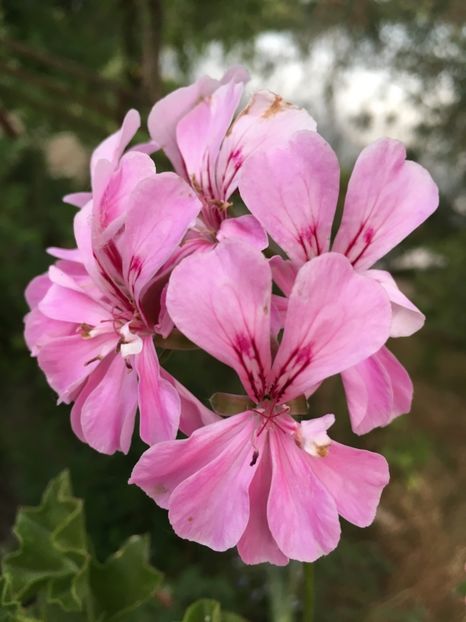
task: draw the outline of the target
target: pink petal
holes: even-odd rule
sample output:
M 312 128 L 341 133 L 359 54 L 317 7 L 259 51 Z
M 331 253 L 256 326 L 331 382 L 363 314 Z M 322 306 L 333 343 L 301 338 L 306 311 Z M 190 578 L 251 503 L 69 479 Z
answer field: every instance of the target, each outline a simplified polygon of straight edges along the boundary
M 79 387 L 105 356 L 115 348 L 118 340 L 118 336 L 102 335 L 89 339 L 84 338 L 77 334 L 58 338 L 44 344 L 41 348 L 38 355 L 38 363 L 45 375 L 49 384 L 57 393 L 62 401 L 69 402 L 72 394 Z
M 32 356 L 37 356 L 41 348 L 47 343 L 57 337 L 68 336 L 74 334 L 77 326 L 73 323 L 63 322 L 52 320 L 41 313 L 38 308 L 33 308 L 24 318 L 25 327 L 24 332 L 24 336 L 26 344 L 30 351 Z
M 366 527 L 373 522 L 382 491 L 389 480 L 388 464 L 383 456 L 372 452 L 352 448 L 342 444 L 332 441 L 325 457 L 310 457 L 313 471 L 322 484 L 335 500 L 338 513 L 350 522 L 360 527 Z
M 277 95 L 268 91 L 256 92 L 247 105 L 240 113 L 232 125 L 223 143 L 218 157 L 217 170 L 217 183 L 222 189 L 223 198 L 228 199 L 237 188 L 244 163 L 254 152 L 269 150 L 286 142 L 292 134 L 299 130 L 307 129 L 312 131 L 316 129 L 315 122 L 306 111 L 287 102 Z
M 92 199 L 92 193 L 88 192 L 80 192 L 76 193 L 73 193 L 63 196 L 63 202 L 79 208 L 83 207 L 87 203 Z
M 220 86 L 207 98 L 202 99 L 196 106 L 179 121 L 176 130 L 177 143 L 184 162 L 187 177 L 196 189 L 199 189 L 205 198 L 222 200 L 225 198 L 217 181 L 216 164 L 219 151 L 242 95 L 244 87 L 242 82 L 230 82 Z
M 288 306 L 288 299 L 284 297 L 278 295 L 272 294 L 271 315 L 271 329 L 273 337 L 277 337 L 279 333 L 283 328 L 285 323 Z
M 151 140 L 146 142 L 137 144 L 128 149 L 128 152 L 135 151 L 143 153 L 150 155 L 160 150 L 160 145 L 155 141 Z
M 311 457 L 296 445 L 293 437 L 274 430 L 268 434 L 272 461 L 272 476 L 267 511 L 269 528 L 278 546 L 285 556 L 301 561 L 312 562 L 321 556 L 327 554 L 337 546 L 340 536 L 340 528 L 337 510 L 334 500 L 315 475 L 311 465 Z
M 341 373 L 353 430 L 356 434 L 364 434 L 377 427 L 383 427 L 387 425 L 395 418 L 410 411 L 413 392 L 413 387 L 410 377 L 405 369 L 387 348 L 383 347 L 375 354 L 355 366 L 345 370 Z
M 85 438 L 81 423 L 82 408 L 89 396 L 100 383 L 105 376 L 111 363 L 115 355 L 109 355 L 100 363 L 88 377 L 82 387 L 79 391 L 72 406 L 70 416 L 70 421 L 72 429 L 75 434 L 81 441 L 85 443 L 87 442 Z
M 328 250 L 332 224 L 338 199 L 339 187 L 339 167 L 337 158 L 330 146 L 316 132 L 302 131 L 295 134 L 291 140 L 278 148 L 261 151 L 250 156 L 243 168 L 240 185 L 240 193 L 247 207 L 256 217 L 274 240 L 289 256 L 298 265 Z
M 151 336 L 144 336 L 142 352 L 135 357 L 135 367 L 138 378 L 138 397 L 140 417 L 140 435 L 142 440 L 149 445 L 162 441 L 174 439 L 178 430 L 180 415 L 180 399 L 175 388 L 166 380 L 160 377 L 160 369 L 154 345 Z
M 105 374 L 95 388 L 90 392 L 82 406 L 80 420 L 83 437 L 88 444 L 101 453 L 112 454 L 116 451 L 128 452 L 134 427 L 137 404 L 137 378 L 135 372 L 128 369 L 125 362 L 121 356 L 114 355 Z
M 161 368 L 161 375 L 177 390 L 181 403 L 180 429 L 185 435 L 190 435 L 199 428 L 212 423 L 219 421 L 220 417 L 201 403 L 188 389 L 167 372 Z
M 56 258 L 65 260 L 71 262 L 82 263 L 82 258 L 79 249 L 72 249 L 52 247 L 47 248 L 47 253 L 51 255 Z
M 25 296 L 27 303 L 31 309 L 37 306 L 37 305 L 47 292 L 51 285 L 51 282 L 47 273 L 35 277 L 30 281 L 25 290 Z
M 151 179 L 144 180 L 131 195 L 131 202 L 121 243 L 124 277 L 137 302 L 144 295 L 144 289 L 181 242 L 189 226 L 193 222 L 201 207 L 200 203 L 187 184 L 173 173 L 162 173 Z
M 94 327 L 108 327 L 108 330 L 112 330 L 112 317 L 108 310 L 99 303 L 85 294 L 71 289 L 52 284 L 47 293 L 37 307 L 43 314 L 52 319 L 67 322 L 74 322 L 78 324 L 84 323 Z
M 392 276 L 386 271 L 372 269 L 365 273 L 380 283 L 384 288 L 391 302 L 392 308 L 392 314 L 391 337 L 400 337 L 409 336 L 415 333 L 424 325 L 425 317 L 423 313 L 401 292 Z
M 261 250 L 268 248 L 268 239 L 267 234 L 257 219 L 251 215 L 244 215 L 234 218 L 228 218 L 223 221 L 217 234 L 217 240 L 220 241 L 227 239 L 239 239 Z
M 185 480 L 175 489 L 169 500 L 169 519 L 175 532 L 181 537 L 204 544 L 217 551 L 223 551 L 236 545 L 241 537 L 248 523 L 250 503 L 249 498 L 249 487 L 257 466 L 251 463 L 252 448 L 251 441 L 256 425 L 254 416 L 248 415 L 244 417 L 239 415 L 235 434 L 222 448 L 222 452 L 208 464 Z M 208 427 L 219 426 L 219 423 Z
M 250 396 L 258 401 L 263 394 L 265 387 L 265 379 L 271 363 L 270 339 L 271 272 L 266 260 L 258 250 L 238 241 L 226 240 L 211 251 L 192 255 L 184 260 L 172 273 L 167 294 L 167 308 L 176 325 L 189 339 L 221 361 L 235 369 Z
M 284 295 L 288 297 L 290 295 L 298 270 L 295 264 L 289 260 L 285 260 L 280 255 L 275 255 L 269 259 L 269 265 L 271 266 L 273 279 Z
M 116 226 L 121 228 L 121 218 L 125 216 L 129 206 L 129 197 L 138 184 L 143 180 L 151 177 L 155 175 L 155 166 L 150 157 L 145 154 L 138 152 L 131 152 L 124 155 L 121 159 L 118 166 L 109 179 L 101 195 L 98 197 L 94 194 L 94 212 L 93 217 L 97 225 L 96 231 L 100 235 L 112 222 L 117 221 Z M 108 233 L 105 239 L 109 237 Z
M 354 365 L 379 350 L 388 338 L 391 316 L 389 300 L 383 289 L 371 279 L 356 273 L 346 258 L 335 253 L 326 253 L 306 263 L 299 271 L 290 296 L 283 337 L 274 362 L 271 376 L 272 392 L 282 402 L 309 392 L 311 388 L 323 379 Z
M 252 419 L 250 413 L 244 413 L 227 419 L 222 419 L 211 425 L 204 426 L 195 431 L 188 439 L 158 443 L 145 451 L 134 468 L 129 483 L 137 485 L 161 507 L 168 508 L 172 493 L 183 482 L 218 458 L 231 443 L 236 436 L 241 435 L 242 430 L 248 430 Z M 250 438 L 247 446 L 251 446 Z
M 259 463 L 249 489 L 250 505 L 250 512 L 248 524 L 238 543 L 238 552 L 243 562 L 247 564 L 256 564 L 266 562 L 281 566 L 287 564 L 289 560 L 279 549 L 268 526 L 267 507 L 271 481 L 272 466 L 269 445 L 265 443 Z
M 249 79 L 247 73 L 242 67 L 232 67 L 220 82 L 207 76 L 203 76 L 193 84 L 176 90 L 171 93 L 156 103 L 149 114 L 148 127 L 151 136 L 164 150 L 179 174 L 185 175 L 182 157 L 179 151 L 176 139 L 176 128 L 179 121 L 204 98 L 210 96 L 221 84 L 229 82 L 245 82 Z
M 399 243 L 434 212 L 438 205 L 438 189 L 428 172 L 421 166 L 411 161 L 406 160 L 406 151 L 402 143 L 392 139 L 380 139 L 362 151 L 355 165 L 349 184 L 341 224 L 333 245 L 332 250 L 345 254 L 358 269 L 367 269 Z
M 136 133 L 140 126 L 140 118 L 139 113 L 135 110 L 131 108 L 126 114 L 119 130 L 104 140 L 94 151 L 91 158 L 91 174 L 94 175 L 97 163 L 103 159 L 109 161 L 115 168 L 125 149 Z

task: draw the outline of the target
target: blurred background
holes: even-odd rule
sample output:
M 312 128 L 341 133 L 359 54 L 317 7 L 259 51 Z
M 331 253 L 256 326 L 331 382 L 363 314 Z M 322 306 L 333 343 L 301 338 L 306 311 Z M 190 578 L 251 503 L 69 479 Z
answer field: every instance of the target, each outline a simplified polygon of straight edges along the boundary
M 127 108 L 136 106 L 144 116 L 158 97 L 207 71 L 218 78 L 229 65 L 243 61 L 253 74 L 249 90 L 268 88 L 309 110 L 342 161 L 344 187 L 359 149 L 379 136 L 392 136 L 406 142 L 411 157 L 427 166 L 441 188 L 441 205 L 436 214 L 388 257 L 385 265 L 428 318 L 425 328 L 409 340 L 396 340 L 392 349 L 411 373 L 416 388 L 413 411 L 385 429 L 357 439 L 349 433 L 340 381 L 328 381 L 311 403 L 314 417 L 333 410 L 337 415 L 337 439 L 385 453 L 393 473 L 374 526 L 363 531 L 344 524 L 341 546 L 316 564 L 317 622 L 453 622 L 465 620 L 466 504 L 466 101 L 466 5 L 464 0 L 168 0 L 1 0 L 0 5 L 0 317 L 2 404 L 0 423 L 0 549 L 8 546 L 17 504 L 36 503 L 48 480 L 69 465 L 76 493 L 86 499 L 88 529 L 102 559 L 133 533 L 151 533 L 154 564 L 166 574 L 167 582 L 160 600 L 159 622 L 173 621 L 192 599 L 211 595 L 253 622 L 291 622 L 299 613 L 299 566 L 278 570 L 265 567 L 246 568 L 233 552 L 218 554 L 174 537 L 166 517 L 139 490 L 126 485 L 127 477 L 143 446 L 135 444 L 129 456 L 100 456 L 79 442 L 70 431 L 67 406 L 55 406 L 55 397 L 23 344 L 24 287 L 32 277 L 48 268 L 47 246 L 72 246 L 71 227 L 74 209 L 60 202 L 64 194 L 89 188 L 88 159 L 92 148 L 118 126 Z M 230 372 L 197 351 L 188 357 L 174 353 L 165 363 L 202 399 L 234 385 Z

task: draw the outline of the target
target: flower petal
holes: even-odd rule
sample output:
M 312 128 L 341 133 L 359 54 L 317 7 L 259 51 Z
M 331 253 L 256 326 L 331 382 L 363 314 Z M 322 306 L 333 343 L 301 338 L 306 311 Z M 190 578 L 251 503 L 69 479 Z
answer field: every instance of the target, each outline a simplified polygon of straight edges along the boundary
M 131 109 L 126 114 L 121 125 L 120 129 L 104 140 L 94 151 L 91 158 L 91 175 L 94 177 L 97 163 L 103 159 L 108 161 L 115 167 L 127 146 L 136 133 L 140 126 L 140 115 L 135 109 Z M 92 185 L 94 186 L 94 178 Z
M 38 356 L 38 363 L 45 375 L 49 384 L 57 393 L 62 401 L 68 403 L 73 393 L 106 356 L 110 352 L 116 347 L 118 338 L 108 334 L 86 339 L 77 334 L 69 336 L 59 337 L 44 344 L 40 349 Z
M 144 336 L 143 341 L 143 348 L 141 353 L 135 356 L 135 367 L 138 377 L 138 398 L 140 417 L 140 435 L 142 440 L 149 445 L 159 442 L 176 438 L 180 417 L 180 399 L 176 390 L 169 382 L 160 376 L 160 369 L 154 345 L 151 336 Z
M 101 380 L 89 394 L 82 406 L 80 421 L 82 433 L 85 440 L 89 445 L 101 453 L 112 454 L 116 451 L 128 452 L 134 427 L 137 404 L 137 377 L 133 370 L 129 370 L 121 356 L 114 355 Z
M 408 373 L 395 357 L 386 347 L 382 347 L 378 352 L 355 366 L 342 371 L 342 379 L 348 404 L 352 428 L 356 434 L 364 434 L 377 427 L 383 427 L 387 425 L 395 418 L 410 411 L 413 393 L 413 385 Z
M 354 448 L 332 441 L 324 457 L 311 457 L 313 471 L 322 484 L 333 497 L 339 514 L 352 523 L 360 527 L 366 527 L 373 522 L 382 491 L 389 480 L 389 471 L 387 462 L 384 457 L 379 454 Z
M 249 487 L 257 466 L 251 462 L 252 451 L 251 440 L 256 427 L 255 417 L 249 413 L 246 417 L 238 414 L 231 419 L 242 418 L 236 424 L 236 433 L 222 448 L 222 453 L 178 486 L 170 497 L 169 504 L 169 519 L 175 532 L 181 537 L 204 544 L 217 551 L 223 551 L 236 545 L 241 537 L 248 523 L 250 503 L 249 498 Z
M 216 168 L 218 154 L 222 143 L 229 128 L 243 92 L 244 86 L 242 82 L 230 82 L 220 86 L 207 98 L 202 99 L 194 108 L 181 119 L 176 128 L 177 143 L 182 156 L 187 176 L 194 188 L 208 200 L 225 200 L 221 184 L 218 184 Z
M 309 392 L 313 386 L 328 377 L 356 364 L 381 348 L 388 338 L 391 316 L 389 300 L 382 287 L 371 279 L 355 272 L 345 257 L 335 253 L 326 253 L 305 264 L 299 271 L 290 296 L 283 337 L 273 364 L 271 379 L 271 392 L 283 402 Z
M 75 290 L 54 284 L 53 283 L 38 306 L 39 310 L 49 318 L 66 322 L 73 322 L 80 324 L 85 323 L 92 327 L 102 326 L 102 323 L 108 322 L 109 331 L 112 327 L 112 317 L 108 310 L 95 300 L 85 294 Z
M 226 419 L 222 419 L 211 425 L 204 426 L 195 431 L 190 437 L 184 440 L 167 441 L 154 445 L 143 454 L 134 468 L 129 483 L 137 485 L 161 507 L 168 508 L 171 495 L 178 486 L 184 481 L 216 459 L 232 441 L 246 427 L 251 419 L 249 412 Z
M 280 255 L 275 255 L 268 260 L 272 270 L 273 279 L 285 296 L 289 297 L 298 271 L 298 269 L 292 261 L 284 259 Z
M 211 251 L 195 254 L 187 258 L 173 271 L 167 291 L 167 308 L 176 325 L 189 339 L 221 361 L 235 369 L 250 397 L 259 402 L 265 388 L 265 379 L 271 363 L 270 340 L 271 273 L 267 262 L 258 250 L 238 241 L 226 240 Z
M 30 281 L 25 290 L 25 295 L 26 301 L 28 305 L 31 309 L 37 306 L 40 301 L 44 297 L 51 285 L 51 282 L 48 273 L 44 273 L 35 277 Z
M 268 239 L 267 234 L 257 219 L 249 214 L 233 218 L 228 218 L 222 221 L 221 225 L 216 237 L 218 241 L 229 239 L 239 239 L 261 250 L 267 249 L 268 243 Z
M 313 131 L 317 128 L 315 122 L 306 111 L 285 101 L 279 96 L 269 91 L 260 91 L 255 93 L 249 102 L 237 117 L 229 130 L 218 155 L 217 170 L 217 184 L 221 191 L 222 198 L 226 200 L 231 196 L 238 186 L 244 163 L 254 152 L 268 150 L 285 143 L 294 132 L 305 129 Z
M 421 329 L 425 321 L 425 317 L 423 313 L 401 292 L 392 276 L 386 271 L 372 269 L 366 272 L 367 276 L 372 277 L 382 285 L 387 293 L 391 302 L 392 308 L 392 314 L 391 337 L 400 337 L 409 336 Z
M 145 289 L 182 240 L 189 226 L 193 222 L 201 207 L 200 203 L 187 184 L 174 173 L 162 173 L 150 179 L 143 180 L 131 195 L 129 210 L 121 243 L 124 279 L 133 293 L 136 301 L 140 301 Z
M 296 445 L 293 437 L 274 430 L 269 433 L 269 438 L 272 463 L 272 477 L 267 509 L 268 524 L 273 537 L 283 554 L 290 558 L 311 563 L 321 556 L 327 554 L 337 546 L 340 536 L 340 528 L 337 510 L 334 500 L 315 475 L 311 465 L 312 458 Z
M 357 269 L 367 269 L 399 243 L 434 212 L 438 205 L 438 188 L 427 171 L 416 163 L 406 160 L 406 150 L 401 142 L 391 139 L 381 139 L 364 149 L 356 162 L 349 184 L 341 224 L 335 239 L 332 250 L 345 254 Z
M 244 165 L 240 185 L 240 193 L 246 205 L 251 212 L 261 223 L 273 239 L 289 256 L 298 265 L 328 250 L 332 224 L 338 199 L 339 187 L 339 167 L 337 158 L 330 146 L 317 133 L 310 131 L 302 131 L 296 133 L 288 143 L 275 149 L 269 149 L 251 155 Z
M 31 310 L 24 318 L 25 327 L 24 332 L 25 341 L 30 351 L 32 356 L 37 356 L 41 348 L 47 343 L 55 338 L 65 336 L 70 336 L 76 332 L 76 324 L 52 320 L 41 313 L 37 307 Z
M 178 174 L 185 175 L 183 160 L 176 141 L 176 129 L 178 122 L 198 104 L 201 99 L 209 96 L 222 84 L 229 82 L 246 82 L 249 78 L 247 71 L 240 67 L 232 67 L 225 75 L 221 81 L 215 80 L 207 76 L 202 76 L 193 84 L 177 89 L 156 103 L 149 114 L 148 126 L 151 137 L 163 148 Z
M 267 506 L 271 481 L 272 466 L 269 445 L 265 442 L 259 464 L 249 489 L 250 505 L 250 512 L 248 524 L 238 543 L 238 552 L 243 562 L 247 564 L 256 564 L 266 562 L 281 566 L 287 564 L 289 560 L 280 550 L 269 529 L 267 515 Z
M 218 422 L 221 418 L 211 410 L 205 406 L 183 385 L 179 382 L 165 370 L 161 368 L 161 374 L 176 390 L 179 396 L 181 403 L 180 430 L 186 435 L 190 435 L 199 428 L 212 423 Z
M 63 202 L 79 208 L 83 207 L 88 201 L 92 199 L 92 193 L 88 192 L 76 192 L 78 193 L 73 193 L 63 196 Z

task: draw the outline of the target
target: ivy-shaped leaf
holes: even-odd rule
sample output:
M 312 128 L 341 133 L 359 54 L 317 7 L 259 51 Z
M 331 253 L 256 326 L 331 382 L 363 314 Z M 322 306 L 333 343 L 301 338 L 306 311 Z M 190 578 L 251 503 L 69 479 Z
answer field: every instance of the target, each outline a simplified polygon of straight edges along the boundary
M 3 573 L 11 598 L 21 602 L 30 598 L 39 590 L 46 588 L 48 600 L 57 604 L 67 611 L 80 611 L 83 607 L 83 598 L 86 591 L 86 576 L 90 557 L 87 550 L 82 501 L 73 497 L 69 475 L 66 470 L 49 484 L 38 507 L 23 508 L 18 514 L 14 530 L 19 545 L 17 550 L 5 556 L 2 563 Z
M 241 616 L 227 612 L 222 612 L 221 606 L 217 601 L 209 599 L 202 599 L 192 604 L 186 611 L 184 616 L 182 622 L 246 622 Z
M 138 609 L 152 599 L 162 579 L 162 574 L 149 564 L 149 542 L 147 537 L 134 536 L 103 564 L 92 558 L 85 529 L 83 502 L 73 497 L 69 474 L 64 472 L 49 484 L 38 507 L 24 508 L 19 511 L 14 529 L 18 542 L 18 549 L 4 556 L 0 581 L 0 622 L 133 622 L 138 620 Z
M 113 555 L 103 564 L 93 563 L 90 574 L 91 589 L 94 596 L 94 607 L 97 619 L 107 622 L 115 622 L 126 618 L 127 614 L 138 608 L 153 597 L 162 580 L 162 574 L 149 564 L 149 537 L 137 536 L 132 536 L 122 548 Z

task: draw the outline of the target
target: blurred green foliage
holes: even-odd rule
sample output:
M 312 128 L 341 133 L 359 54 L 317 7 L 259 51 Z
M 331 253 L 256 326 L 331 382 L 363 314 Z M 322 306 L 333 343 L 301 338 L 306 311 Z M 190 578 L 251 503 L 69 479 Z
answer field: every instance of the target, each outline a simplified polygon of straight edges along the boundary
M 257 57 L 256 36 L 271 31 L 287 34 L 305 56 L 326 37 L 334 47 L 333 65 L 325 79 L 329 109 L 344 71 L 355 67 L 380 68 L 392 75 L 403 75 L 423 118 L 409 148 L 415 160 L 427 154 L 443 183 L 441 207 L 431 220 L 390 256 L 387 263 L 428 317 L 427 329 L 407 346 L 395 344 L 395 352 L 413 373 L 417 394 L 414 415 L 360 440 L 350 436 L 345 416 L 337 417 L 336 436 L 368 449 L 383 449 L 392 464 L 393 489 L 407 496 L 418 492 L 430 475 L 428 467 L 434 458 L 458 479 L 461 451 L 449 449 L 453 438 L 459 445 L 464 437 L 465 386 L 461 373 L 466 347 L 466 300 L 465 135 L 466 85 L 464 65 L 466 47 L 465 8 L 463 0 L 424 0 L 415 3 L 402 0 L 237 0 L 233 4 L 211 0 L 42 0 L 3 0 L 0 5 L 0 290 L 2 414 L 0 420 L 0 547 L 7 550 L 17 504 L 36 503 L 48 480 L 67 466 L 71 471 L 77 494 L 86 500 L 87 528 L 93 544 L 85 554 L 102 561 L 134 534 L 148 533 L 151 537 L 150 560 L 167 576 L 157 607 L 157 622 L 180 620 L 189 604 L 199 598 L 215 598 L 225 610 L 236 611 L 255 622 L 274 621 L 274 595 L 284 595 L 286 620 L 295 620 L 301 615 L 301 575 L 298 567 L 269 570 L 241 565 L 234 551 L 222 555 L 175 537 L 164 513 L 126 481 L 144 445 L 136 440 L 128 456 L 100 456 L 74 438 L 68 422 L 69 407 L 56 405 L 54 396 L 23 343 L 21 318 L 27 312 L 23 290 L 31 277 L 46 270 L 50 260 L 43 250 L 49 246 L 71 246 L 74 209 L 61 203 L 62 195 L 87 188 L 86 172 L 75 175 L 55 172 L 49 163 L 50 140 L 66 130 L 77 140 L 73 149 L 86 153 L 118 125 L 126 109 L 134 105 L 145 114 L 156 97 L 186 80 L 211 43 L 228 52 L 233 63 L 246 59 L 266 72 L 272 68 L 270 59 Z M 361 531 L 344 524 L 341 547 L 316 564 L 317 619 L 321 622 L 435 622 L 453 619 L 459 610 L 440 573 L 435 588 L 416 585 L 418 570 L 410 575 L 408 555 L 404 560 L 393 548 L 404 535 L 383 526 Z M 234 375 L 202 352 L 190 352 L 165 354 L 163 364 L 205 402 L 214 391 L 238 391 Z M 341 386 L 330 381 L 312 399 L 313 413 L 321 414 L 330 410 L 345 415 Z M 406 251 L 422 247 L 442 260 L 421 271 L 401 269 L 398 262 Z M 411 596 L 400 600 L 389 594 L 402 574 L 416 588 Z M 383 496 L 393 523 L 403 513 L 396 498 Z M 434 524 L 425 541 L 434 544 L 445 530 L 444 523 Z M 215 604 L 204 603 L 191 611 L 211 606 L 213 616 L 232 622 Z M 428 604 L 436 590 L 445 593 L 441 604 Z M 452 493 L 447 502 L 453 506 L 461 500 Z M 428 497 L 426 514 L 434 514 Z M 172 67 L 167 80 L 162 67 Z M 438 573 L 443 559 L 432 564 Z M 345 186 L 350 171 L 342 172 Z
M 147 537 L 133 535 L 110 557 L 102 564 L 94 557 L 92 544 L 86 532 L 83 502 L 73 496 L 68 472 L 64 471 L 49 483 L 39 506 L 20 509 L 13 530 L 17 540 L 17 548 L 3 556 L 0 580 L 0 621 L 6 622 L 132 622 L 159 619 L 161 604 L 157 597 L 161 590 L 162 574 L 149 564 L 149 542 Z M 183 622 L 246 622 L 243 618 L 221 610 L 220 604 L 213 600 L 202 599 L 190 606 L 183 617 Z

